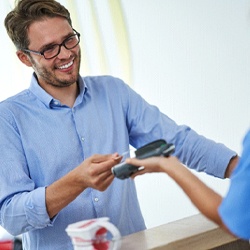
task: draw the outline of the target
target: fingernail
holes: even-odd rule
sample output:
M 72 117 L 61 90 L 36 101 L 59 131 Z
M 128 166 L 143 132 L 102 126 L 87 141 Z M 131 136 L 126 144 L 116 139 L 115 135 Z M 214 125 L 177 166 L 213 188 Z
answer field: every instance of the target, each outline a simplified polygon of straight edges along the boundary
M 118 153 L 114 153 L 112 156 L 112 158 L 116 160 L 122 157 L 122 155 L 121 157 Z

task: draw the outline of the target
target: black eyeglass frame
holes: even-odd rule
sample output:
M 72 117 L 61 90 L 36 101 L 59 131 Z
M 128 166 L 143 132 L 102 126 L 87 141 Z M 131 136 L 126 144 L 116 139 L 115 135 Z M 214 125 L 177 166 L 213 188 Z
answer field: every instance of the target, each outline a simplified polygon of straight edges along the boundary
M 45 49 L 41 51 L 38 51 L 26 49 L 22 49 L 22 51 L 26 52 L 30 52 L 35 54 L 43 56 L 46 60 L 48 60 L 54 58 L 59 55 L 61 51 L 61 47 L 63 46 L 68 50 L 75 48 L 80 42 L 80 33 L 78 32 L 74 29 L 72 30 L 76 33 L 72 35 L 71 35 L 64 40 L 61 44 L 55 44 L 52 46 L 59 46 L 58 49 L 58 50 L 57 54 L 53 56 L 48 58 L 46 57 L 45 57 L 44 53 L 47 52 L 45 51 L 50 49 Z M 68 40 L 69 39 L 74 36 L 77 36 L 78 38 L 78 43 L 72 47 L 68 48 L 65 44 Z

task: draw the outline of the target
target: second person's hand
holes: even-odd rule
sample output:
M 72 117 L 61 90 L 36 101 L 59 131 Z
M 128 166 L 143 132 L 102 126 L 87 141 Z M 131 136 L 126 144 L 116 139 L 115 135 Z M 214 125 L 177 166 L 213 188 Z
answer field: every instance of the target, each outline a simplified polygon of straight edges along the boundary
M 134 174 L 130 177 L 134 178 L 139 175 L 146 174 L 144 173 L 163 172 L 168 173 L 168 171 L 169 171 L 177 165 L 181 164 L 178 159 L 174 156 L 165 157 L 161 156 L 156 156 L 158 157 L 151 157 L 144 159 L 130 158 L 126 159 L 126 162 L 135 166 L 139 166 L 137 167 L 141 169 Z

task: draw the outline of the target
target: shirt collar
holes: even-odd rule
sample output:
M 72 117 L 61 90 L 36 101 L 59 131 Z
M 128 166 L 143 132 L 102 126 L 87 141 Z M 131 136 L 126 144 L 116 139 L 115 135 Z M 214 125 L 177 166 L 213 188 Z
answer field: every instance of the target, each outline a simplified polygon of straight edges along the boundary
M 35 73 L 33 73 L 29 89 L 41 102 L 45 104 L 46 107 L 51 109 L 56 103 L 60 104 L 59 100 L 55 99 L 42 88 L 38 83 L 37 77 Z M 82 77 L 80 76 L 79 75 L 78 82 L 80 92 L 75 102 L 75 106 L 79 104 L 83 101 L 83 97 L 87 90 L 87 87 Z

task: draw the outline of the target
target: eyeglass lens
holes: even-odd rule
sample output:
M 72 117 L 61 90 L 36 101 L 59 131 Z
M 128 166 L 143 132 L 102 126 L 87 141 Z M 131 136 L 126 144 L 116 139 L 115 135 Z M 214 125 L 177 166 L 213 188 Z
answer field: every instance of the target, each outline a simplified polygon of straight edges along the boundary
M 45 59 L 50 59 L 57 56 L 60 52 L 61 48 L 61 46 L 63 46 L 67 49 L 71 49 L 75 47 L 79 44 L 80 40 L 79 34 L 78 33 L 69 37 L 62 42 L 62 44 L 58 45 L 54 45 L 50 47 L 43 51 L 43 56 L 44 54 Z

